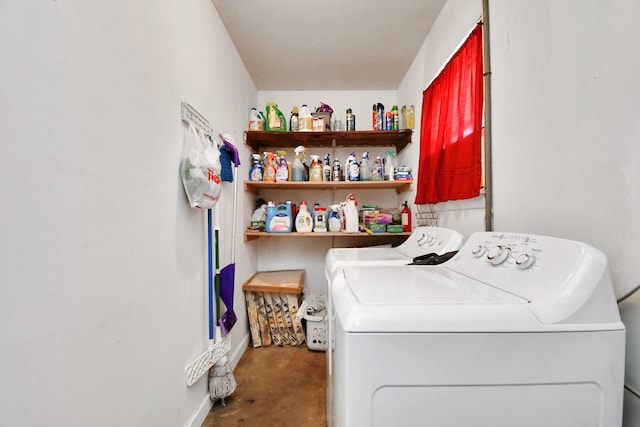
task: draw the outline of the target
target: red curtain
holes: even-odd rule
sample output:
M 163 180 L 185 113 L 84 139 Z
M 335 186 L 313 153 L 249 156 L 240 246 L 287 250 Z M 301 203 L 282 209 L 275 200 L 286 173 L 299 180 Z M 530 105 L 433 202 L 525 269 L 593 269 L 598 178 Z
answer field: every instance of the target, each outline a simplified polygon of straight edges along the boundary
M 477 25 L 468 38 L 442 71 L 424 91 L 421 117 L 420 152 L 417 189 L 415 203 L 424 204 L 472 198 L 479 195 L 481 184 L 482 163 L 481 156 L 481 145 L 483 105 L 482 25 Z

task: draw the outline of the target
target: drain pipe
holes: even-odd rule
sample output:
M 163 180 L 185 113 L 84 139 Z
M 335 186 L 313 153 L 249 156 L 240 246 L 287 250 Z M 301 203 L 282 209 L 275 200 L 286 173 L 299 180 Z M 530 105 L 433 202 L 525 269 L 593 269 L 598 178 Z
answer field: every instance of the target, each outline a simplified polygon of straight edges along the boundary
M 484 111 L 485 133 L 484 137 L 485 153 L 485 231 L 493 231 L 494 222 L 493 211 L 493 195 L 492 172 L 492 163 L 491 102 L 491 77 L 489 31 L 489 0 L 482 0 L 483 39 L 483 66 L 484 96 L 485 100 Z

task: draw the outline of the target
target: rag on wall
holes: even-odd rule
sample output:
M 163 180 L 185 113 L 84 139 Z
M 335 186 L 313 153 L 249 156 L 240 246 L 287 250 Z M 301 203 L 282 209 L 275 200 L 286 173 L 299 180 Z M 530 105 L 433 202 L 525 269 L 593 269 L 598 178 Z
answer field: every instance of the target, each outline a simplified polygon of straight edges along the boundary
M 223 144 L 220 148 L 221 175 L 221 180 L 225 182 L 233 182 L 233 172 L 231 164 L 233 160 L 233 153 L 229 148 L 224 145 Z

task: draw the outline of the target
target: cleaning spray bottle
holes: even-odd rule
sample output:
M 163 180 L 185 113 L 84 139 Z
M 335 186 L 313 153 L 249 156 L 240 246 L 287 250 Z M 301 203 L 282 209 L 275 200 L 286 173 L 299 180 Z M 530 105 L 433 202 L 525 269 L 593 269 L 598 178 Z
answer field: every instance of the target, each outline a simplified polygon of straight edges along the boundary
M 305 147 L 300 145 L 294 149 L 295 156 L 292 167 L 292 181 L 299 182 L 303 181 L 304 173 L 304 167 L 302 162 L 301 155 L 305 153 L 306 149 Z
M 404 232 L 411 232 L 412 230 L 412 222 L 411 211 L 409 207 L 408 208 L 408 203 L 409 202 L 405 201 L 401 212 L 401 219 L 404 230 Z
M 275 163 L 275 154 L 271 152 L 264 152 L 264 156 L 266 159 L 266 164 L 263 177 L 263 182 L 276 182 L 276 177 L 277 169 Z
M 311 155 L 312 162 L 309 173 L 309 182 L 323 182 L 323 168 L 318 155 Z
M 250 175 L 249 177 L 250 181 L 263 181 L 263 167 L 261 159 L 259 154 L 252 154 L 252 166 L 250 170 Z
M 287 130 L 286 123 L 286 119 L 284 115 L 278 108 L 276 103 L 272 102 L 268 102 L 266 105 L 266 123 L 265 131 L 275 131 L 284 132 Z
M 350 233 L 354 233 L 358 232 L 359 228 L 358 214 L 357 209 L 357 204 L 353 194 L 349 194 L 344 210 L 345 222 L 345 232 Z
M 395 175 L 395 162 L 396 164 L 395 155 L 395 151 L 387 151 L 386 159 L 384 169 L 384 180 L 388 180 L 391 181 L 395 180 L 394 173 Z
M 362 158 L 360 166 L 360 180 L 363 181 L 371 181 L 371 167 L 369 163 L 369 156 L 368 158 L 369 153 L 366 151 L 362 153 Z
M 349 181 L 359 181 L 360 179 L 360 167 L 356 159 L 355 154 L 356 153 L 351 153 L 349 165 Z
M 276 181 L 289 181 L 289 167 L 286 158 L 286 152 L 282 150 L 277 151 L 278 158 L 278 162 L 276 172 Z
M 323 181 L 327 182 L 331 181 L 332 175 L 332 170 L 330 160 L 330 154 L 327 154 L 324 159 L 323 170 Z
M 328 220 L 328 227 L 329 231 L 334 232 L 338 232 L 342 230 L 341 208 L 340 204 L 330 205 L 331 213 Z
M 374 181 L 379 181 L 383 180 L 383 170 L 382 161 L 380 157 L 381 156 L 376 156 L 373 166 L 371 170 L 371 180 Z
M 307 207 L 306 201 L 302 201 L 296 216 L 295 223 L 296 231 L 300 233 L 307 233 L 313 231 L 313 218 Z

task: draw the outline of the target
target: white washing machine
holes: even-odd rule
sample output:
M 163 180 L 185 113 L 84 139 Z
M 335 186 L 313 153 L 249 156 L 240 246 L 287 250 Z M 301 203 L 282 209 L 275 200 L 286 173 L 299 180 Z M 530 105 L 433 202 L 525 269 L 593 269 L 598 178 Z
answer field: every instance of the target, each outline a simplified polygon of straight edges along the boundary
M 622 320 L 626 327 L 626 351 L 623 422 L 623 427 L 636 427 L 640 426 L 640 292 L 637 291 L 620 303 L 619 306 Z
M 341 248 L 333 248 L 328 251 L 326 256 L 325 270 L 326 278 L 330 281 L 333 274 L 340 268 L 346 265 L 401 265 L 411 263 L 415 257 L 433 253 L 441 255 L 448 252 L 459 250 L 464 242 L 464 236 L 459 232 L 445 228 L 425 226 L 416 228 L 402 244 L 396 247 Z
M 598 250 L 582 243 L 548 237 L 513 233 L 482 232 L 473 234 L 454 257 L 440 266 L 346 266 L 333 279 L 331 292 L 334 336 L 330 344 L 332 367 L 329 387 L 328 422 L 334 427 L 384 426 L 565 427 L 620 426 L 622 418 L 625 330 L 620 320 L 605 256 Z

